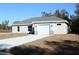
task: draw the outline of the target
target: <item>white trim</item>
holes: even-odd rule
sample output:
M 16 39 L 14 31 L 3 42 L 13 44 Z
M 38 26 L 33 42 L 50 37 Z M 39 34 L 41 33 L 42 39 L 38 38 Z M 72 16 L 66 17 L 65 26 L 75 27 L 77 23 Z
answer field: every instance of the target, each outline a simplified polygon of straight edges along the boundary
M 61 21 L 35 21 L 30 24 L 39 23 L 59 23 L 57 22 L 61 23 L 63 22 L 63 23 L 67 22 L 65 23 L 69 23 L 65 20 Z

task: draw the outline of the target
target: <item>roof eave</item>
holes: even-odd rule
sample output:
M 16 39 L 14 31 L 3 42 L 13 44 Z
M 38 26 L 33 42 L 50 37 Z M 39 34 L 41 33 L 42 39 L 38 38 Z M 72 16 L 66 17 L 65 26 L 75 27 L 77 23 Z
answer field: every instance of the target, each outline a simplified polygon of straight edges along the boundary
M 51 22 L 53 23 L 56 22 L 54 23 L 59 22 L 69 23 L 66 21 L 35 21 L 33 22 L 32 23 L 32 24 L 37 23 L 45 23 L 49 22 L 50 23 Z

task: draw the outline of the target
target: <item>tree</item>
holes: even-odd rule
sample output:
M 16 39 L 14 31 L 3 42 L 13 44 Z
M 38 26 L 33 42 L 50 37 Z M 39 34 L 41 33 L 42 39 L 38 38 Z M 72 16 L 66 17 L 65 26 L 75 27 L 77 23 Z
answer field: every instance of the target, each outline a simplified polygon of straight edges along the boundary
M 42 16 L 45 17 L 54 16 L 67 20 L 69 22 L 70 22 L 69 15 L 69 14 L 66 10 L 62 9 L 62 10 L 57 9 L 54 14 L 51 12 L 50 13 L 43 11 L 45 12 L 41 12 Z
M 7 31 L 9 22 L 10 21 L 6 20 L 4 21 L 3 21 L 1 25 L 2 25 L 2 29 L 4 30 L 5 28 Z
M 62 9 L 60 12 L 61 17 L 60 15 L 60 17 L 64 19 L 69 20 L 69 14 L 66 10 Z
M 0 23 L 0 25 L 0 30 L 2 27 Z
M 60 18 L 67 20 L 69 22 L 70 22 L 69 15 L 69 14 L 66 10 L 62 9 L 63 10 L 58 11 L 60 10 L 56 10 L 54 14 L 53 15 Z
M 45 17 L 51 16 L 52 15 L 51 11 L 50 13 L 48 13 L 44 11 L 45 12 L 41 12 L 42 16 Z
M 76 4 L 76 11 L 75 9 L 76 16 L 75 16 L 71 19 L 75 21 L 72 22 L 71 28 L 72 32 L 79 33 L 79 4 Z
M 76 8 L 75 12 L 77 17 L 79 18 L 79 3 L 76 4 Z
M 57 9 L 53 15 L 57 17 L 58 17 L 62 16 L 60 15 L 60 11 L 58 10 Z

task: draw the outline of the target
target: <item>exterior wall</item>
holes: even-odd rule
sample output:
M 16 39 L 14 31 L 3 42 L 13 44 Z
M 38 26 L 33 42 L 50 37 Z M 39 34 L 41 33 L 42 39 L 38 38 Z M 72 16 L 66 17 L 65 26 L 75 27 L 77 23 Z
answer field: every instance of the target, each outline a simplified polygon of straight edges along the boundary
M 49 34 L 67 34 L 68 32 L 68 27 L 66 23 L 44 23 L 40 24 L 33 24 L 34 32 L 36 34 L 38 34 L 38 31 L 42 31 L 40 30 L 41 28 L 44 32 L 43 33 L 50 31 L 49 32 Z M 29 33 L 28 28 L 28 26 L 19 26 L 20 30 L 19 32 L 18 31 L 18 26 L 13 26 L 12 28 L 12 32 L 15 33 L 25 33 Z M 44 28 L 42 27 L 39 29 L 40 25 L 43 26 L 45 26 Z M 47 26 L 50 26 L 48 27 L 47 28 L 50 28 L 48 29 L 50 30 L 46 29 L 46 25 Z M 57 24 L 61 24 L 62 25 L 57 25 Z
M 12 26 L 12 32 L 14 33 L 18 33 L 17 28 L 17 26 Z
M 28 26 L 20 26 L 19 27 L 19 31 L 20 30 L 19 32 L 17 27 L 19 26 L 15 26 L 12 26 L 12 32 L 15 33 L 28 33 Z
M 68 32 L 68 27 L 66 23 L 57 23 L 53 24 L 53 30 L 54 34 L 67 34 Z M 57 25 L 57 24 L 61 24 L 62 25 Z
M 68 32 L 68 27 L 66 23 L 44 23 L 48 25 L 49 25 L 49 34 L 67 34 Z M 38 35 L 38 30 L 37 26 L 38 28 L 40 24 L 33 24 L 34 30 L 36 35 L 37 33 Z M 45 30 L 46 33 L 46 29 L 44 28 L 42 29 Z M 57 24 L 61 24 L 62 25 L 57 25 Z
M 28 26 L 20 26 L 20 33 L 28 33 Z

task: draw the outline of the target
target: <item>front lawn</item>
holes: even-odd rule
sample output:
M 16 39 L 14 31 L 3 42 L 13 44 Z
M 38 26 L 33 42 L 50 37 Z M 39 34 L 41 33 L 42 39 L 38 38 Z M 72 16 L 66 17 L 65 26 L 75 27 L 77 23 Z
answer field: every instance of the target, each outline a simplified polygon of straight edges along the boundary
M 71 54 L 69 55 L 74 54 L 79 54 L 79 35 L 75 34 L 65 34 L 67 35 L 63 34 L 65 35 L 52 35 L 48 37 L 37 40 L 29 43 L 24 44 L 20 46 L 14 47 L 10 49 L 8 49 L 8 52 L 16 55 L 67 55 Z

